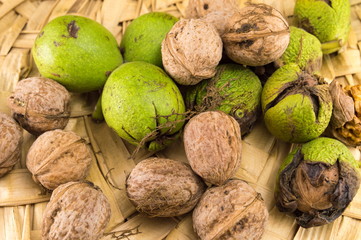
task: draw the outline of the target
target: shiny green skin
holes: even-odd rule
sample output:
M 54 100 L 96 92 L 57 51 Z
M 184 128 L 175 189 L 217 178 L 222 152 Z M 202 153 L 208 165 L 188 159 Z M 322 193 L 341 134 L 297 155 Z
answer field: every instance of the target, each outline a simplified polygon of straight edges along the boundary
M 340 49 L 340 47 L 346 43 L 350 29 L 350 5 L 349 0 L 331 0 L 331 7 L 325 1 L 315 0 L 297 0 L 295 5 L 294 14 L 299 27 L 303 28 L 317 37 L 320 41 L 322 43 L 333 41 L 341 41 L 341 45 L 327 49 L 324 50 L 324 53 L 327 54 L 334 52 Z
M 300 68 L 304 70 L 309 68 L 312 72 L 316 72 L 321 69 L 323 52 L 322 54 L 321 44 L 319 40 L 313 35 L 300 28 L 295 27 L 290 25 L 290 40 L 289 44 L 287 48 L 281 57 L 280 60 L 283 65 L 290 63 L 297 63 Z
M 101 102 L 104 117 L 108 126 L 115 130 L 118 135 L 130 143 L 138 146 L 143 139 L 158 127 L 163 126 L 157 135 L 147 139 L 145 146 L 150 150 L 159 150 L 165 146 L 157 140 L 163 137 L 175 135 L 182 127 L 185 121 L 180 121 L 184 118 L 185 106 L 182 96 L 178 88 L 171 78 L 160 68 L 154 65 L 144 62 L 136 61 L 123 64 L 112 72 L 103 89 Z M 170 115 L 167 119 L 163 117 L 156 118 L 156 116 L 165 116 Z M 175 121 L 179 121 L 178 123 L 167 125 Z
M 161 44 L 166 35 L 178 20 L 179 19 L 167 13 L 161 12 L 152 12 L 143 15 L 133 20 L 129 26 L 127 27 L 122 39 L 120 46 L 125 61 L 129 62 L 134 61 L 144 61 L 162 67 Z
M 188 91 L 186 97 L 186 105 L 188 106 L 195 105 L 196 107 L 202 107 L 204 98 L 207 94 L 207 87 L 212 86 L 217 89 L 217 93 L 224 99 L 216 105 L 214 109 L 210 109 L 206 108 L 205 110 L 220 110 L 234 117 L 237 121 L 241 122 L 243 117 L 247 122 L 244 130 L 242 127 L 242 134 L 245 134 L 249 127 L 248 125 L 253 123 L 256 119 L 260 106 L 260 102 L 262 90 L 262 85 L 257 75 L 247 68 L 238 64 L 222 64 L 217 67 L 217 73 L 212 79 L 204 80 L 199 83 Z
M 332 111 L 332 101 L 320 101 L 318 116 L 315 115 L 311 99 L 299 93 L 291 95 L 289 95 L 267 110 L 266 107 L 269 103 L 277 97 L 281 88 L 285 83 L 297 80 L 301 70 L 296 64 L 292 63 L 293 64 L 288 64 L 280 68 L 269 78 L 264 86 L 261 97 L 262 109 L 264 116 L 265 125 L 272 135 L 281 140 L 286 142 L 301 143 L 309 141 L 321 135 L 327 127 L 331 117 Z
M 42 30 L 36 39 L 32 51 L 33 57 L 41 75 L 55 80 L 66 87 L 69 91 L 78 92 L 88 92 L 102 88 L 110 73 L 122 63 L 123 59 L 114 36 L 104 27 L 95 21 L 84 17 L 79 16 L 65 15 L 57 18 L 49 22 Z M 73 26 L 72 30 L 79 29 L 71 33 L 70 26 Z

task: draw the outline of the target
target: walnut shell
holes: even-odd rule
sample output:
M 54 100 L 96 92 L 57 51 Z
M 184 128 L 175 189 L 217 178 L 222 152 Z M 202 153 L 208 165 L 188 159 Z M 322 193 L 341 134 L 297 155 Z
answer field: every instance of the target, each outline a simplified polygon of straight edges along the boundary
M 164 68 L 173 79 L 180 84 L 187 85 L 192 85 L 196 84 L 202 80 L 213 77 L 215 75 L 217 66 L 222 57 L 222 41 L 215 27 L 211 24 L 199 19 L 182 19 L 176 23 L 168 33 L 162 43 L 162 60 Z
M 209 188 L 203 195 L 193 212 L 193 227 L 195 231 L 202 240 L 225 239 L 248 239 L 246 240 L 260 239 L 264 231 L 266 223 L 268 219 L 268 212 L 264 202 L 260 194 L 255 191 L 252 187 L 242 180 L 231 180 L 221 186 Z
M 21 150 L 21 146 L 23 139 L 22 130 L 18 123 L 12 118 L 4 113 L 0 113 L 0 150 L 1 148 L 0 155 L 0 177 L 4 176 L 7 173 L 12 170 L 13 166 L 20 160 Z
M 205 185 L 201 178 L 194 173 L 188 164 L 165 158 L 148 158 L 137 164 L 130 174 L 126 182 L 126 190 L 129 198 L 136 207 L 137 210 L 144 213 L 152 217 L 169 217 L 182 215 L 192 210 L 205 190 Z
M 190 120 L 185 127 L 184 132 L 184 146 L 186 155 L 193 170 L 207 182 L 217 185 L 220 185 L 233 176 L 240 165 L 241 157 L 242 145 L 240 127 L 237 121 L 232 117 L 220 111 L 208 111 L 199 114 L 192 118 Z
M 261 66 L 272 62 L 280 58 L 288 46 L 290 38 L 290 32 L 288 23 L 281 13 L 269 5 L 263 4 L 251 4 L 243 8 L 242 8 L 230 18 L 227 24 L 226 30 L 222 37 L 226 54 L 229 58 L 238 63 L 250 66 Z
M 30 148 L 27 156 L 26 163 L 27 167 L 32 174 L 34 181 L 42 184 L 46 189 L 54 189 L 60 185 L 72 181 L 76 181 L 84 179 L 87 175 L 91 164 L 92 159 L 90 151 L 87 146 L 84 139 L 73 132 L 58 129 L 56 130 L 46 132 L 38 137 Z
M 221 35 L 224 33 L 226 24 L 228 20 L 238 9 L 238 5 L 235 0 L 190 0 L 185 11 L 185 18 L 201 18 L 215 26 L 219 34 Z
M 96 240 L 102 237 L 104 230 L 110 219 L 111 211 L 110 205 L 106 197 L 99 188 L 92 183 L 87 181 L 85 182 L 71 182 L 61 185 L 53 191 L 52 195 L 43 215 L 42 230 L 42 240 L 76 240 L 81 239 L 92 240 Z
M 55 81 L 51 79 L 40 77 L 26 78 L 18 82 L 13 92 L 8 100 L 8 104 L 11 109 L 12 115 L 20 124 L 26 130 L 35 135 L 39 135 L 44 132 L 55 129 L 62 129 L 67 125 L 70 114 L 70 95 L 66 88 Z

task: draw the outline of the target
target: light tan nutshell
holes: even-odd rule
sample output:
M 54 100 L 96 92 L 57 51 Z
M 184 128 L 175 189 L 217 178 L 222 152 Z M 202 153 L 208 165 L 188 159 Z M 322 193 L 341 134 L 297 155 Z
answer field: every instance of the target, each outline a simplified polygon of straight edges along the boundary
M 4 113 L 0 113 L 0 177 L 4 176 L 7 173 L 12 170 L 13 166 L 20 160 L 21 151 L 21 147 L 23 139 L 22 130 L 18 123 L 11 117 Z
M 198 236 L 203 240 L 234 239 L 241 239 L 254 240 L 261 239 L 265 229 L 269 214 L 263 199 L 260 194 L 255 191 L 252 187 L 242 180 L 231 180 L 221 186 L 209 188 L 204 194 L 194 210 L 192 215 L 193 221 L 193 227 Z
M 238 3 L 234 0 L 189 0 L 187 7 L 185 11 L 185 18 L 201 18 L 208 22 L 213 24 L 221 36 L 224 33 L 226 24 L 228 20 L 238 9 Z
M 240 64 L 251 66 L 261 66 L 272 62 L 280 58 L 289 44 L 290 34 L 289 26 L 286 20 L 279 11 L 269 5 L 263 4 L 249 4 L 249 5 L 241 9 L 230 18 L 227 24 L 225 32 L 222 37 L 225 51 L 228 57 Z
M 192 118 L 190 120 L 185 127 L 184 132 L 184 146 L 186 155 L 193 170 L 207 182 L 212 184 L 219 185 L 223 184 L 223 183 L 234 175 L 240 164 L 241 159 L 242 145 L 240 127 L 237 121 L 232 117 L 220 111 L 208 111 L 199 114 Z
M 49 131 L 44 133 L 38 137 L 29 149 L 26 161 L 27 167 L 32 174 L 35 181 L 41 184 L 46 188 L 51 190 L 54 189 L 60 185 L 72 181 L 84 180 L 87 175 L 91 164 L 92 159 L 90 151 L 84 139 L 83 139 L 74 132 L 57 129 L 58 130 Z
M 200 19 L 181 19 L 176 23 L 168 33 L 162 43 L 162 59 L 163 65 L 167 73 L 178 83 L 184 85 L 194 85 L 204 79 L 210 78 L 215 75 L 217 66 L 222 57 L 222 41 L 216 29 L 212 24 Z
M 47 205 L 43 215 L 42 230 L 42 240 L 97 240 L 101 238 L 106 227 L 110 219 L 111 213 L 111 209 L 108 200 L 99 187 L 88 181 L 81 182 L 71 182 L 61 185 L 53 191 L 50 201 Z
M 55 129 L 64 129 L 68 122 L 70 114 L 70 95 L 66 88 L 55 81 L 51 79 L 40 77 L 33 77 L 19 81 L 8 100 L 8 104 L 11 109 L 12 115 L 20 124 L 26 130 L 35 135 L 39 135 L 44 132 Z
M 126 190 L 129 198 L 139 212 L 143 212 L 152 217 L 170 217 L 182 215 L 192 210 L 205 190 L 205 185 L 201 178 L 194 173 L 188 164 L 170 159 L 162 158 L 148 158 L 137 164 L 130 174 L 126 182 Z

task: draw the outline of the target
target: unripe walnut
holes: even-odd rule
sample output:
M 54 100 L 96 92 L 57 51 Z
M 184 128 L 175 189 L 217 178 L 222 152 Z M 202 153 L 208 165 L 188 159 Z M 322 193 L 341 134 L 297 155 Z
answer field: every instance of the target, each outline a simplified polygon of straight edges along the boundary
M 230 180 L 223 185 L 218 187 L 211 187 L 205 192 L 193 212 L 193 227 L 195 231 L 202 240 L 229 239 L 245 239 L 250 240 L 261 239 L 269 216 L 266 206 L 260 194 L 255 191 L 252 187 L 242 180 Z
M 137 210 L 146 214 L 152 217 L 169 217 L 182 215 L 192 210 L 205 190 L 205 185 L 201 178 L 194 173 L 188 164 L 170 159 L 160 158 L 148 158 L 137 164 L 130 174 L 126 182 L 127 194 L 132 203 L 135 205 Z
M 212 24 L 200 19 L 182 19 L 176 23 L 168 33 L 162 43 L 162 59 L 163 65 L 168 74 L 178 83 L 184 85 L 192 85 L 196 84 L 202 80 L 213 77 L 215 75 L 217 66 L 222 57 L 222 41 L 216 29 Z
M 39 135 L 44 132 L 55 129 L 63 129 L 67 125 L 70 114 L 70 94 L 62 85 L 51 79 L 40 77 L 26 78 L 18 82 L 12 94 L 8 100 L 8 104 L 11 109 L 12 115 L 20 124 L 26 130 L 35 135 Z
M 82 239 L 91 240 L 99 240 L 103 235 L 104 230 L 110 219 L 111 213 L 110 205 L 106 197 L 99 188 L 92 183 L 87 181 L 83 182 L 71 182 L 61 185 L 54 190 L 44 212 L 42 226 L 42 240 L 78 240 Z
M 237 121 L 232 117 L 220 111 L 208 111 L 199 114 L 192 118 L 190 120 L 185 127 L 184 132 L 184 146 L 186 155 L 193 170 L 207 182 L 217 185 L 220 185 L 233 176 L 240 165 L 242 145 L 240 127 Z
M 280 12 L 268 5 L 264 4 L 251 4 L 243 8 L 242 8 L 229 19 L 225 32 L 222 36 L 222 38 L 227 56 L 237 63 L 252 66 L 261 66 L 272 62 L 280 58 L 286 49 L 289 43 L 290 35 L 289 25 Z
M 23 138 L 22 133 L 22 129 L 14 119 L 4 113 L 0 113 L 0 171 L 0 177 L 11 171 L 13 167 L 20 159 L 21 150 L 21 146 Z
M 26 164 L 28 169 L 33 175 L 33 179 L 48 189 L 54 189 L 60 185 L 72 181 L 76 181 L 84 179 L 87 175 L 91 164 L 92 158 L 89 150 L 84 140 L 79 136 L 73 132 L 56 129 L 56 130 L 46 132 L 38 137 L 30 148 L 27 157 Z

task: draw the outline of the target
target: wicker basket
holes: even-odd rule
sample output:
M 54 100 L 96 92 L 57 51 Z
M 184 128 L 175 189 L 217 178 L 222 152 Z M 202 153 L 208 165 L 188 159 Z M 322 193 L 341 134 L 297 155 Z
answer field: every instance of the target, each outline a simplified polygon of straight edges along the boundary
M 93 152 L 93 162 L 88 178 L 102 189 L 111 202 L 112 216 L 103 239 L 129 239 L 146 240 L 150 239 L 185 240 L 198 239 L 192 229 L 191 214 L 175 218 L 149 218 L 137 212 L 126 196 L 125 189 L 125 179 L 135 165 L 143 159 L 154 154 L 182 161 L 187 161 L 180 140 L 163 151 L 156 153 L 141 151 L 137 153 L 134 159 L 129 158 L 134 148 L 123 141 L 103 123 L 98 124 L 93 122 L 90 117 L 96 101 L 94 94 L 72 94 L 72 118 L 65 129 L 74 131 L 87 140 Z M 119 42 L 126 27 L 131 20 L 142 14 L 152 11 L 164 11 L 182 18 L 188 1 L 175 0 L 5 0 L 0 0 L 0 111 L 10 113 L 5 101 L 16 84 L 22 78 L 40 75 L 32 61 L 30 50 L 38 33 L 47 22 L 56 17 L 66 14 L 77 14 L 89 17 L 99 22 L 109 29 Z M 273 192 L 276 176 L 281 161 L 287 154 L 292 146 L 275 140 L 266 130 L 261 120 L 259 120 L 252 133 L 243 140 L 243 150 L 242 163 L 235 177 L 248 181 L 263 196 L 270 212 L 270 217 L 263 239 L 269 240 L 276 239 L 310 239 L 314 240 L 345 239 L 350 240 L 361 239 L 361 190 L 342 216 L 332 223 L 321 227 L 306 229 L 298 226 L 293 218 L 279 212 L 275 207 Z M 8 174 L 0 180 L 0 240 L 34 240 L 41 239 L 42 214 L 51 195 L 34 183 L 29 172 L 26 168 L 25 159 L 28 149 L 36 138 L 24 130 L 24 141 L 21 162 Z M 347 50 L 340 54 L 324 57 L 322 73 L 328 82 L 334 79 L 353 85 L 361 83 L 361 59 L 360 55 L 361 41 L 361 0 L 350 0 L 352 7 L 352 30 L 350 34 Z M 291 23 L 294 4 L 294 0 L 261 0 L 255 1 L 270 4 L 283 13 Z M 360 159 L 359 149 L 352 149 L 353 153 Z M 238 0 L 241 6 L 246 0 Z

